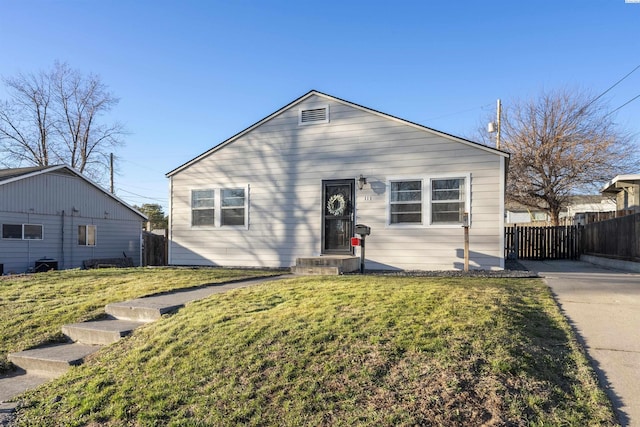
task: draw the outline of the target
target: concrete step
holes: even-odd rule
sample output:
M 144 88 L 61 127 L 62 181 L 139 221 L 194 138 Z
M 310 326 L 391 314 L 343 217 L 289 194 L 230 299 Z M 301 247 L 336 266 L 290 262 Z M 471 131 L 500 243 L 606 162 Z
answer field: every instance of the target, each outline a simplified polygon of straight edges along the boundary
M 291 269 L 292 274 L 299 275 L 340 275 L 342 272 L 340 268 L 335 266 L 292 266 Z
M 292 269 L 292 274 L 307 274 L 312 275 L 325 274 L 332 275 L 358 271 L 360 267 L 360 258 L 353 256 L 343 256 L 329 255 L 325 256 L 296 258 L 296 265 Z
M 62 332 L 74 342 L 91 345 L 107 345 L 113 343 L 130 334 L 136 328 L 144 324 L 143 322 L 138 322 L 126 320 L 112 319 L 93 321 L 66 325 L 62 326 Z
M 99 350 L 102 346 L 96 346 L 74 343 L 66 343 L 37 348 L 14 353 L 9 353 L 8 358 L 13 364 L 31 374 L 50 378 L 54 378 L 63 374 L 72 366 L 76 366 L 82 364 L 85 357 Z
M 165 314 L 175 312 L 184 306 L 184 303 L 172 304 L 168 304 L 162 301 L 158 302 L 151 298 L 144 299 L 139 299 L 116 303 L 108 304 L 105 308 L 106 313 L 111 316 L 118 319 L 146 323 L 155 321 L 161 318 Z

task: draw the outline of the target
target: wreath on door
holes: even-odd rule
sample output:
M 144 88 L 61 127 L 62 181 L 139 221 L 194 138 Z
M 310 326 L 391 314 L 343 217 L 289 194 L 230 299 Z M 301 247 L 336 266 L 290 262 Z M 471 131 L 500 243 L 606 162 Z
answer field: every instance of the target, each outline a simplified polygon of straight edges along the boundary
M 346 208 L 346 202 L 344 196 L 341 194 L 337 194 L 330 197 L 327 203 L 327 209 L 330 214 L 335 216 L 339 216 L 343 214 Z

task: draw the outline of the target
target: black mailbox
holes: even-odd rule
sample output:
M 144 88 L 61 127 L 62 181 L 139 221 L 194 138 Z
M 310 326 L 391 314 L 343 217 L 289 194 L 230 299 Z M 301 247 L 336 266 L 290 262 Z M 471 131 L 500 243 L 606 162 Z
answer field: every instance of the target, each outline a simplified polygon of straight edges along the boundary
M 370 235 L 371 231 L 371 229 L 370 227 L 363 224 L 356 224 L 355 227 L 355 234 L 358 234 L 362 236 L 366 236 Z

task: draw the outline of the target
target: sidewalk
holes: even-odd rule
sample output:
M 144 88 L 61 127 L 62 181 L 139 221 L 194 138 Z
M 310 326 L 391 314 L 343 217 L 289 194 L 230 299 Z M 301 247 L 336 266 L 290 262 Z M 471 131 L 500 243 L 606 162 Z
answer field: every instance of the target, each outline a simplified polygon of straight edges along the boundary
M 250 279 L 196 288 L 191 290 L 179 291 L 127 301 L 108 305 L 116 309 L 127 310 L 141 310 L 147 314 L 148 319 L 159 319 L 163 314 L 176 311 L 188 303 L 194 301 L 206 298 L 211 295 L 228 291 L 234 289 L 243 288 L 270 281 L 281 279 L 285 276 L 279 276 Z M 8 401 L 26 391 L 50 380 L 52 378 L 30 374 L 22 370 L 17 371 L 0 377 L 0 426 L 4 425 L 14 411 L 16 403 Z
M 554 294 L 562 310 L 579 336 L 590 358 L 601 384 L 610 398 L 619 420 L 623 426 L 640 426 L 640 274 L 617 270 L 608 270 L 585 262 L 573 261 L 520 261 L 525 267 L 540 274 L 545 280 Z

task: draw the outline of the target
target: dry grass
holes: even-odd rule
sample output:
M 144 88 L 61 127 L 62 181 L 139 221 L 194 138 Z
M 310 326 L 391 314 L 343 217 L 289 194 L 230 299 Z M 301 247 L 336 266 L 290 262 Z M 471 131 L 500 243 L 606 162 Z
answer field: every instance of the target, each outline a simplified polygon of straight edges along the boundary
M 358 277 L 295 278 L 221 294 L 187 306 L 177 314 L 140 329 L 129 338 L 103 350 L 82 367 L 24 397 L 18 420 L 23 425 L 173 425 L 338 426 L 491 425 L 615 425 L 613 413 L 570 329 L 542 281 L 527 279 L 461 279 Z

